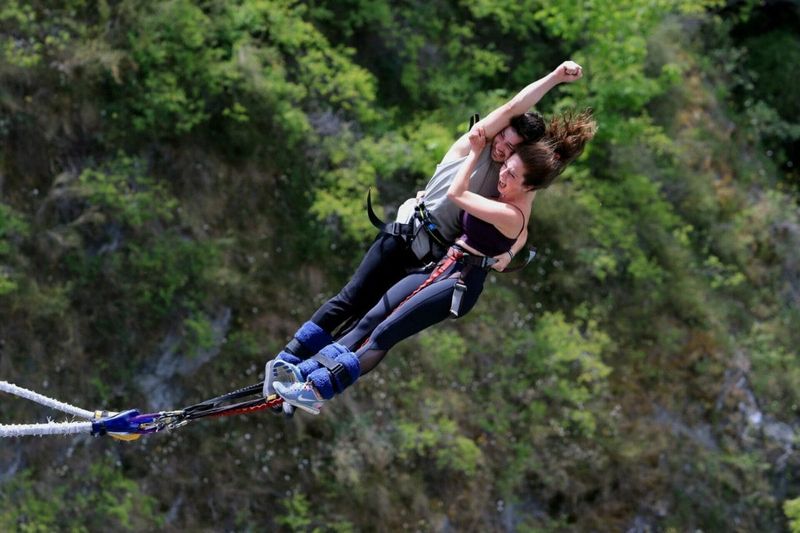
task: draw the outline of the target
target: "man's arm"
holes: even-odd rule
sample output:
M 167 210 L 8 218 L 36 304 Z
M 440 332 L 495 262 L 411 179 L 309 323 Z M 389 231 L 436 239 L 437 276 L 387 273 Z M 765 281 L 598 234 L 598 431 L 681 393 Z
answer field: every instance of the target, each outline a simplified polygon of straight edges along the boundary
M 573 61 L 565 61 L 553 71 L 544 77 L 528 85 L 510 100 L 479 121 L 473 127 L 483 127 L 488 139 L 492 138 L 503 129 L 508 126 L 512 117 L 525 113 L 539 101 L 547 92 L 560 83 L 576 81 L 582 77 L 582 67 Z M 442 162 L 464 157 L 469 153 L 470 145 L 466 133 L 454 143 L 445 155 Z

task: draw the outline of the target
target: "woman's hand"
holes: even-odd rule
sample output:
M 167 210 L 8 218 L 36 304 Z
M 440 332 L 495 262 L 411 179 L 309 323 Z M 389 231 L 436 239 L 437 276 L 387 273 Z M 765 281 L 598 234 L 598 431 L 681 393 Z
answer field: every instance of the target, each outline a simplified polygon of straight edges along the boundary
M 486 145 L 486 136 L 484 128 L 476 125 L 468 134 L 468 138 L 470 145 L 471 150 L 477 154 L 481 152 Z
M 559 83 L 568 83 L 576 81 L 582 77 L 582 67 L 574 61 L 566 61 L 559 65 L 554 72 Z
M 493 258 L 497 261 L 490 267 L 494 270 L 500 272 L 504 271 L 511 261 L 512 257 L 508 252 L 505 252 Z

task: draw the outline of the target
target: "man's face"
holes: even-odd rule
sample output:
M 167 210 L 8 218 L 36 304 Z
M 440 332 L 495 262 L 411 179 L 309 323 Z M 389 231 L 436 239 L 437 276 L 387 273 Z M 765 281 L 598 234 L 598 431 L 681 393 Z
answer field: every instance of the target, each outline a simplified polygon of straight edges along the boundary
M 514 152 L 517 145 L 521 143 L 523 140 L 513 127 L 509 126 L 497 133 L 492 142 L 491 157 L 494 161 L 501 163 L 505 162 Z

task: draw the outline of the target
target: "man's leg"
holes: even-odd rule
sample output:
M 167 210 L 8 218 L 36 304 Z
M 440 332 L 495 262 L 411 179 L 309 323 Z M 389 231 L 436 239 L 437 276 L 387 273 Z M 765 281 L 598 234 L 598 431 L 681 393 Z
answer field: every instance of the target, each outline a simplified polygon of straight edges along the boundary
M 382 295 L 398 281 L 405 277 L 409 268 L 422 266 L 402 237 L 382 233 L 377 237 L 364 257 L 350 280 L 339 293 L 322 305 L 311 317 L 311 321 L 332 334 L 340 334 L 352 320 L 360 318 L 375 304 Z

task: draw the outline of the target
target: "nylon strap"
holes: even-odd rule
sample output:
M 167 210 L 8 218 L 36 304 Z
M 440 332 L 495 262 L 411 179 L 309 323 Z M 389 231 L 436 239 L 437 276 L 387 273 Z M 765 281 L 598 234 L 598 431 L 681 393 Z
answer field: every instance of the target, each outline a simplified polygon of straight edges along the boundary
M 329 371 L 333 374 L 338 383 L 342 385 L 343 387 L 351 384 L 350 376 L 345 367 L 339 362 L 321 353 L 318 353 L 310 358 L 318 362 Z
M 302 352 L 305 348 L 300 341 L 293 337 L 286 345 L 284 349 L 287 352 L 294 355 L 302 354 Z
M 414 235 L 414 224 L 405 224 L 397 222 L 387 223 L 381 220 L 375 213 L 372 207 L 371 200 L 371 187 L 368 191 L 367 204 L 368 217 L 373 226 L 380 231 L 391 235 L 408 236 Z
M 478 113 L 474 113 L 470 118 L 470 125 L 469 129 L 471 130 L 476 123 L 480 121 L 480 116 Z

